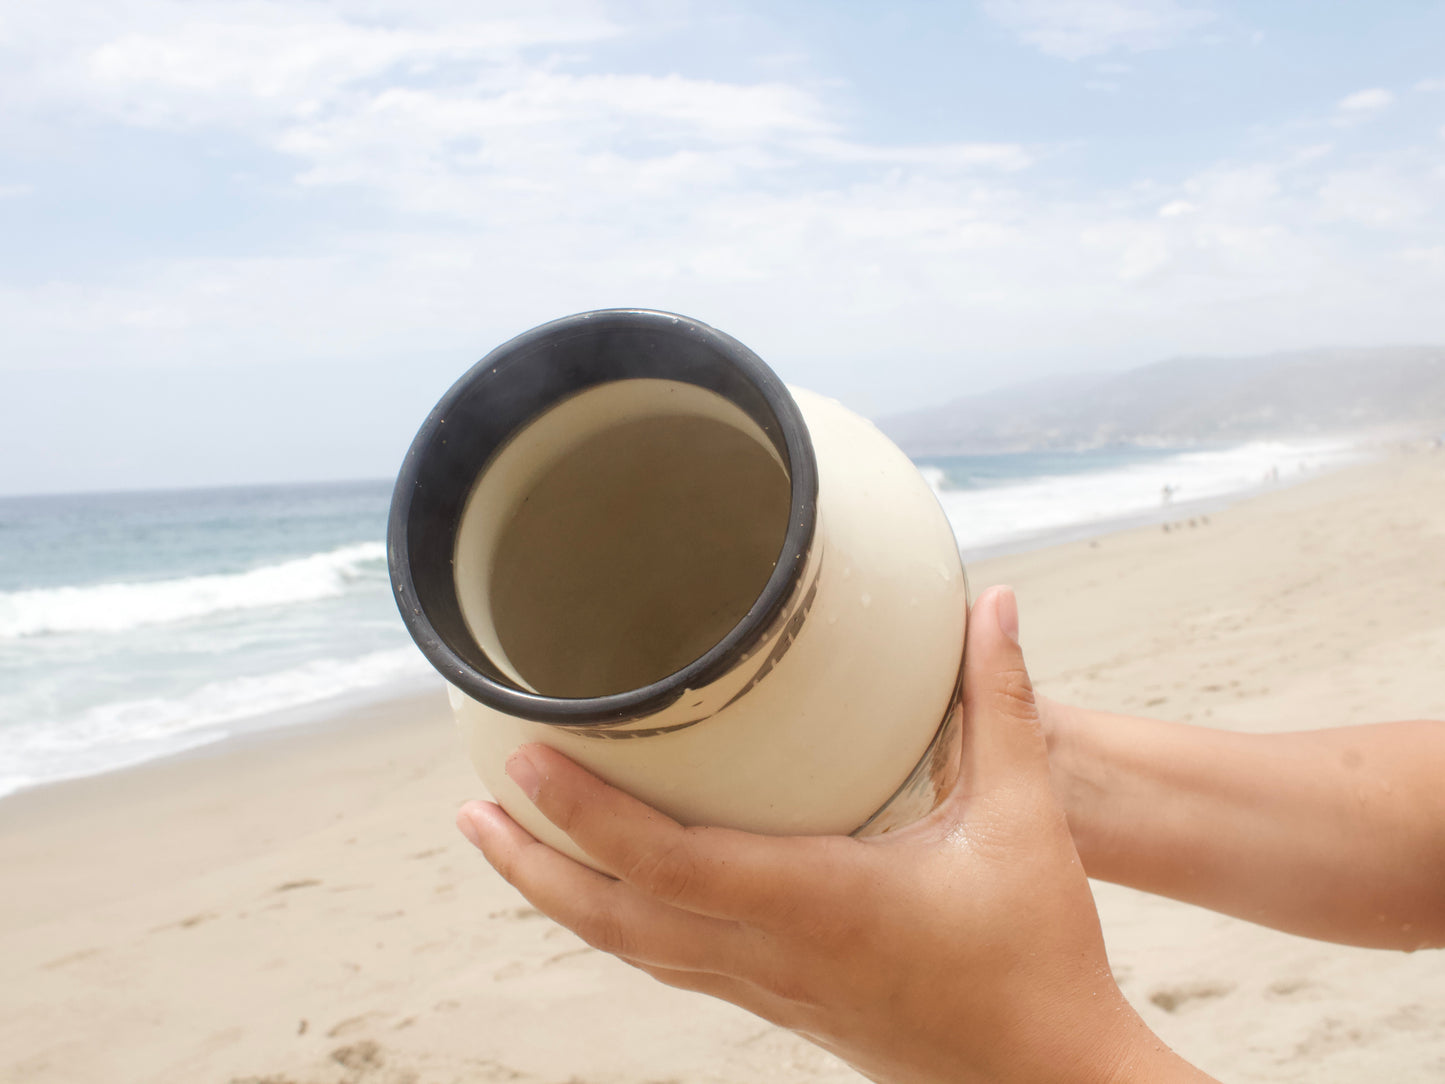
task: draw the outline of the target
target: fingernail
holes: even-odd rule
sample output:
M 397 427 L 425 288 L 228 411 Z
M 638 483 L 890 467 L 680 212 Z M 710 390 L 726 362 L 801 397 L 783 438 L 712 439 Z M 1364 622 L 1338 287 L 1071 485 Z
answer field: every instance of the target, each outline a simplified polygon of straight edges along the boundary
M 506 763 L 505 771 L 512 780 L 527 796 L 531 800 L 535 801 L 541 785 L 541 778 L 535 766 L 521 750 L 513 753 Z
M 1005 586 L 1000 589 L 996 606 L 996 617 L 1000 629 L 1008 639 L 1017 645 L 1019 641 L 1019 620 L 1016 596 L 1010 587 Z
M 468 841 L 475 847 L 481 848 L 481 837 L 480 830 L 470 808 L 464 806 L 459 812 L 456 819 L 457 827 Z

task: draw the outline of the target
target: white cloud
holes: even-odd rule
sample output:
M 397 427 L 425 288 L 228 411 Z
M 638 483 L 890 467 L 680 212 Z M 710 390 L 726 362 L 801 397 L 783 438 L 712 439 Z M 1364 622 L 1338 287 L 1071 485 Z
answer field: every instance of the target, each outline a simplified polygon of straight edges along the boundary
M 94 104 L 133 125 L 231 129 L 298 161 L 297 182 L 306 187 L 348 186 L 372 190 L 403 212 L 450 216 L 479 226 L 644 221 L 643 230 L 690 215 L 685 206 L 749 185 L 796 185 L 801 176 L 822 171 L 917 170 L 945 175 L 1023 170 L 1033 161 L 1025 147 L 1006 143 L 878 144 L 848 139 L 817 93 L 785 82 L 732 82 L 667 75 L 569 71 L 557 63 L 552 47 L 617 34 L 618 28 L 603 18 L 475 23 L 425 31 L 357 24 L 336 16 L 325 25 L 266 6 L 263 17 L 246 24 L 179 21 L 170 27 L 127 33 L 88 51 L 82 87 Z
M 1400 252 L 1400 258 L 1408 263 L 1423 265 L 1437 271 L 1445 272 L 1445 245 L 1434 245 L 1436 246 L 1408 248 Z
M 984 0 L 984 12 L 1045 54 L 1076 60 L 1120 50 L 1138 52 L 1159 49 L 1179 43 L 1194 31 L 1216 20 L 1215 14 L 1206 8 L 1186 6 L 1174 0 Z
M 1445 77 L 1423 79 L 1415 84 L 1414 89 L 1419 92 L 1434 92 L 1445 91 Z
M 1353 93 L 1340 100 L 1337 107 L 1345 114 L 1363 115 L 1379 112 L 1392 104 L 1396 98 L 1392 92 L 1383 88 L 1370 88 Z
M 1431 199 L 1421 179 L 1406 175 L 1386 163 L 1369 167 L 1337 171 L 1328 175 L 1319 189 L 1319 213 L 1328 221 L 1343 221 L 1378 227 L 1405 227 L 1420 221 L 1431 211 Z
M 457 68 L 472 73 L 483 86 L 488 76 L 504 87 L 521 50 L 597 41 L 616 32 L 610 24 L 594 19 L 532 20 L 500 18 L 456 23 L 443 30 L 372 24 L 310 5 L 258 4 L 238 9 L 212 7 L 212 17 L 171 18 L 153 29 L 127 32 L 78 53 L 73 88 L 96 106 L 118 114 L 131 123 L 179 127 L 252 121 L 261 118 L 316 116 L 349 105 L 365 86 L 425 83 Z
M 579 62 L 572 51 L 628 30 L 589 8 L 574 21 L 503 12 L 480 24 L 463 3 L 451 18 L 357 17 L 320 4 L 228 6 L 225 33 L 166 5 L 140 0 L 123 26 L 104 11 L 33 68 L 25 107 L 227 141 L 285 165 L 296 205 L 329 208 L 354 194 L 375 218 L 343 223 L 298 251 L 283 238 L 258 239 L 255 256 L 138 257 L 108 275 L 0 287 L 7 361 L 91 358 L 102 341 L 108 358 L 191 364 L 472 356 L 534 323 L 587 307 L 646 304 L 693 313 L 744 339 L 792 379 L 876 410 L 910 405 L 958 383 L 971 361 L 981 379 L 1008 380 L 1020 355 L 1049 358 L 1052 365 L 1140 363 L 1177 350 L 1246 351 L 1394 335 L 1445 339 L 1437 263 L 1398 255 L 1403 224 L 1412 248 L 1427 253 L 1445 231 L 1438 145 L 1394 160 L 1352 151 L 1345 130 L 1335 149 L 1278 144 L 1166 183 L 1120 164 L 1125 180 L 1102 190 L 1047 170 L 1058 149 L 1010 142 L 886 142 L 853 129 L 834 85 L 790 79 L 776 66 L 754 80 L 647 74 Z M 1168 22 L 1178 5 L 1052 5 L 1079 18 L 1054 24 L 1052 50 L 1129 50 L 1182 39 L 1207 13 Z M 1096 22 L 1086 37 L 1080 12 L 1154 10 L 1156 23 Z

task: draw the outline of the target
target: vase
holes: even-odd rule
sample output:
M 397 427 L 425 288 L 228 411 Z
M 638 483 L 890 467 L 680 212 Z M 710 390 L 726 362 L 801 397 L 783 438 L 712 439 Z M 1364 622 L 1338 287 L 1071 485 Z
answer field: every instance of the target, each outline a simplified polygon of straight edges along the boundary
M 419 430 L 397 479 L 388 525 L 389 568 L 397 604 L 413 639 L 448 683 L 451 706 L 474 767 L 492 796 L 533 836 L 590 865 L 592 860 L 540 814 L 503 772 L 507 757 L 524 742 L 545 742 L 622 789 L 682 822 L 777 834 L 876 834 L 926 816 L 952 787 L 957 769 L 968 586 L 952 530 L 931 489 L 910 461 L 876 427 L 828 398 L 787 386 L 743 344 L 697 320 L 650 310 L 605 310 L 571 316 L 528 331 L 486 355 L 445 394 Z

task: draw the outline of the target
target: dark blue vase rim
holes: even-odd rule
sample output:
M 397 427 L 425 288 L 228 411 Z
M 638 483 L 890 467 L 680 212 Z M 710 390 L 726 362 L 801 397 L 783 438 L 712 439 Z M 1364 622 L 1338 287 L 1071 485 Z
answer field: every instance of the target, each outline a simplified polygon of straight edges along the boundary
M 464 374 L 438 401 L 415 436 L 396 481 L 388 521 L 388 562 L 394 596 L 407 629 L 426 658 L 448 682 L 473 699 L 504 714 L 565 727 L 598 727 L 652 716 L 676 703 L 686 691 L 704 688 L 741 663 L 773 627 L 797 588 L 816 531 L 818 472 L 813 446 L 798 406 L 778 376 L 745 345 L 705 323 L 673 313 L 643 309 L 605 309 L 568 316 L 529 330 L 496 348 Z M 564 399 L 594 386 L 642 377 L 691 383 L 719 394 L 747 414 L 770 441 L 786 467 L 790 485 L 790 517 L 776 565 L 753 606 L 720 641 L 688 665 L 644 687 L 592 698 L 554 698 L 519 688 L 485 654 L 467 628 L 456 593 L 452 558 L 461 515 L 475 482 L 494 456 L 529 422 Z

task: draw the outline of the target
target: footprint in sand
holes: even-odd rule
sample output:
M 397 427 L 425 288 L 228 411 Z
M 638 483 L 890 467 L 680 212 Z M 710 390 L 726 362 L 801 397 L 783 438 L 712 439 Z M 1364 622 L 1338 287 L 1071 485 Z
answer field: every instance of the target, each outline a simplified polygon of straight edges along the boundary
M 1151 1003 L 1169 1013 L 1176 1013 L 1183 1007 L 1193 1002 L 1215 999 L 1228 995 L 1235 989 L 1234 983 L 1216 982 L 1200 982 L 1159 989 L 1150 995 L 1149 999 Z
M 379 1011 L 371 1011 L 344 1019 L 333 1026 L 326 1034 L 328 1038 L 338 1038 L 353 1034 L 368 1027 L 372 1022 L 382 1020 L 390 1014 Z
M 152 928 L 150 932 L 155 933 L 171 929 L 188 929 L 193 928 L 207 921 L 219 917 L 213 912 L 201 912 L 179 920 Z
M 541 912 L 531 906 L 525 906 L 489 912 L 488 919 L 499 919 L 499 918 L 516 920 L 538 918 L 542 917 Z
M 1297 1061 L 1303 1058 L 1313 1058 L 1347 1048 L 1355 1048 L 1369 1045 L 1378 1037 L 1373 1029 L 1332 1017 L 1327 1017 L 1309 1032 L 1304 1039 L 1297 1043 L 1293 1054 L 1289 1061 Z
M 283 883 L 272 890 L 277 893 L 286 892 L 309 887 L 319 886 L 322 882 L 316 879 L 300 879 Z
M 102 950 L 98 948 L 89 948 L 74 952 L 41 965 L 43 970 L 54 970 L 101 954 Z
M 579 947 L 567 950 L 553 955 L 545 959 L 542 964 L 543 968 L 576 957 L 595 953 L 599 951 L 589 946 L 584 945 Z
M 513 1081 L 525 1079 L 525 1074 L 502 1063 L 489 1059 L 469 1063 L 473 1070 L 472 1078 L 481 1081 Z
M 331 1059 L 346 1068 L 354 1072 L 370 1072 L 381 1067 L 384 1061 L 380 1047 L 374 1042 L 367 1039 L 333 1050 L 330 1055 Z
M 520 961 L 511 961 L 501 967 L 492 974 L 493 981 L 504 981 L 515 978 L 527 972 L 530 968 Z
M 1284 998 L 1297 996 L 1312 987 L 1314 983 L 1307 979 L 1300 978 L 1276 980 L 1267 987 L 1267 993 L 1274 997 Z

